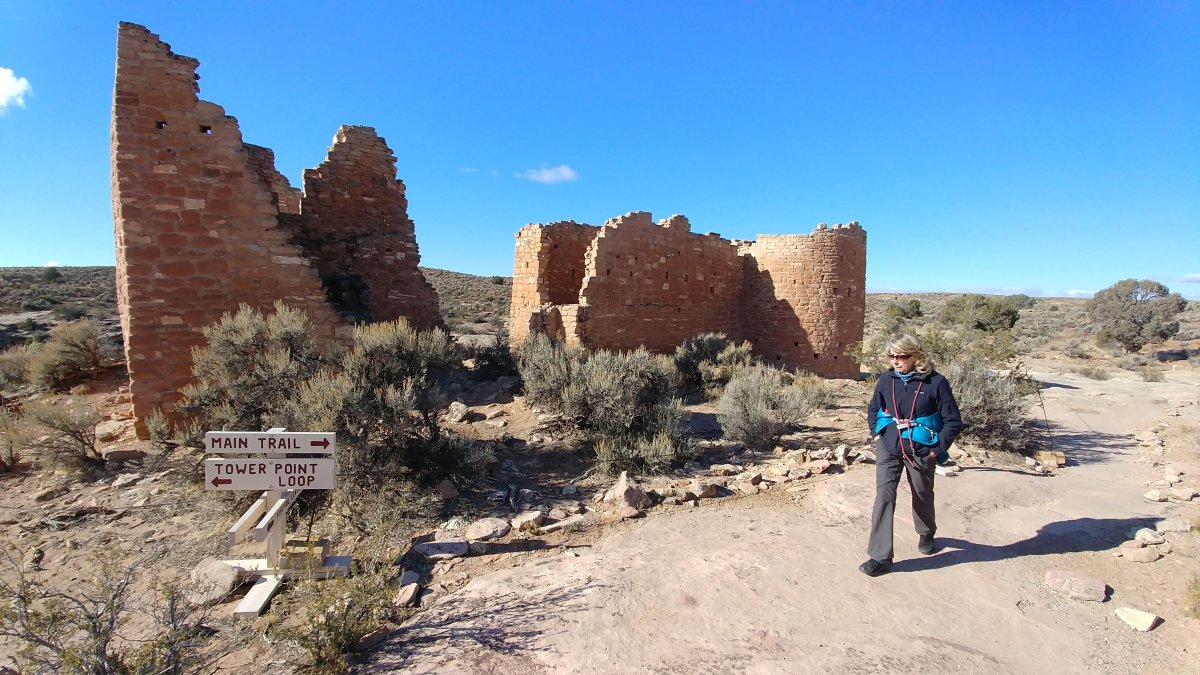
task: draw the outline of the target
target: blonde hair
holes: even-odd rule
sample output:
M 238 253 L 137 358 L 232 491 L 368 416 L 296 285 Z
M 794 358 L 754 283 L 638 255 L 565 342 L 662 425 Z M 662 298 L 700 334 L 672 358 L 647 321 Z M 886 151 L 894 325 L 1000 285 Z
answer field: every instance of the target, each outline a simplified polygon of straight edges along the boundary
M 926 375 L 933 371 L 934 367 L 933 362 L 926 353 L 923 344 L 919 338 L 912 334 L 907 333 L 892 337 L 886 348 L 885 354 L 909 354 L 915 356 L 914 371 Z

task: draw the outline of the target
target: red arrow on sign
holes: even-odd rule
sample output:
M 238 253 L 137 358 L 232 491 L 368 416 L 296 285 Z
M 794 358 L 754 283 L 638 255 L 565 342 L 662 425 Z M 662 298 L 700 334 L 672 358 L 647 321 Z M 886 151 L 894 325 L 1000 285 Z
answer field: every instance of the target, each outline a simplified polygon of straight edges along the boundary
M 327 449 L 330 444 L 328 439 L 322 439 L 314 441 L 310 441 L 310 446 L 317 446 L 323 449 Z
M 226 485 L 232 483 L 232 479 L 223 479 L 215 476 L 211 482 L 214 487 L 218 487 L 221 485 Z

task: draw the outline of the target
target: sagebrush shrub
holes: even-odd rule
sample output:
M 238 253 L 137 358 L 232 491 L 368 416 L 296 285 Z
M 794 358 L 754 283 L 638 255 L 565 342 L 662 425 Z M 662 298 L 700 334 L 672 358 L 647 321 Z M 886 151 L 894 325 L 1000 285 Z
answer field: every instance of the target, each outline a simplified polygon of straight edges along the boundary
M 967 294 L 947 300 L 938 319 L 947 324 L 984 331 L 1009 330 L 1015 326 L 1019 317 L 1020 309 L 1031 306 L 1032 299 L 1022 295 L 1001 298 L 989 297 L 977 294 Z
M 674 357 L 674 363 L 678 373 L 680 394 L 692 400 L 716 398 L 738 370 L 753 363 L 752 347 L 749 342 L 733 343 L 722 333 L 706 333 L 691 337 L 677 348 Z
M 1089 379 L 1100 381 L 1105 381 L 1111 379 L 1112 375 L 1108 371 L 1101 367 L 1097 366 L 1089 366 L 1074 369 L 1074 372 L 1083 376 Z
M 960 409 L 963 422 L 962 438 L 972 440 L 985 447 L 1003 449 L 1022 449 L 1029 435 L 1025 423 L 1030 405 L 1030 398 L 1036 391 L 1037 384 L 1018 367 L 1002 372 L 994 370 L 989 362 L 982 358 L 967 356 L 948 361 L 940 370 L 949 382 Z
M 832 407 L 834 403 L 834 393 L 825 379 L 811 372 L 799 372 L 791 377 L 790 386 L 799 391 L 804 398 L 811 401 L 815 410 Z
M 782 372 L 763 366 L 745 369 L 731 380 L 719 402 L 717 416 L 726 437 L 741 442 L 751 449 L 769 450 L 791 426 L 801 424 L 819 407 L 811 389 L 786 385 Z
M 0 472 L 9 472 L 14 471 L 21 460 L 21 449 L 27 446 L 29 439 L 29 432 L 22 423 L 20 417 L 3 406 L 0 406 Z
M 289 427 L 316 430 L 335 430 L 344 443 L 345 450 L 339 463 L 339 472 L 354 480 L 405 469 L 424 470 L 440 452 L 436 412 L 446 402 L 441 385 L 444 376 L 460 363 L 458 349 L 444 330 L 416 331 L 402 318 L 395 321 L 361 326 L 355 332 L 353 345 L 341 360 L 338 368 L 326 368 L 300 384 L 295 398 L 279 421 Z
M 29 380 L 34 384 L 45 389 L 60 390 L 86 377 L 94 375 L 105 364 L 100 341 L 99 323 L 90 318 L 77 321 L 60 323 L 51 328 L 48 339 L 33 352 L 28 362 Z
M 623 458 L 618 462 L 604 461 L 606 470 L 613 472 L 624 470 L 649 470 L 664 466 L 661 448 L 654 439 L 665 435 L 673 449 L 668 463 L 680 456 L 687 449 L 682 424 L 686 414 L 680 401 L 675 396 L 678 375 L 671 360 L 640 348 L 630 352 L 595 351 L 574 367 L 572 380 L 561 392 L 561 413 L 591 440 L 599 453 L 601 441 L 608 458 Z
M 557 411 L 561 409 L 561 397 L 563 390 L 572 382 L 574 369 L 583 359 L 583 352 L 577 348 L 567 347 L 543 334 L 534 332 L 520 348 L 517 359 L 518 370 L 522 379 L 526 398 L 530 405 L 551 409 Z
M 316 372 L 323 360 L 306 314 L 277 301 L 273 314 L 265 315 L 244 303 L 235 314 L 225 313 L 218 322 L 203 329 L 208 345 L 192 349 L 194 382 L 182 388 L 184 398 L 179 410 L 211 430 L 261 430 L 269 428 L 274 418 L 281 415 L 304 380 Z
M 298 625 L 290 635 L 309 656 L 318 670 L 324 672 L 341 672 L 345 667 L 344 657 L 360 639 L 379 626 L 392 612 L 391 596 L 392 590 L 382 573 L 364 573 L 350 577 L 302 582 L 296 593 L 304 597 Z
M 36 351 L 37 347 L 33 345 L 16 345 L 0 351 L 0 389 L 20 387 L 29 382 L 29 365 Z
M 101 420 L 99 414 L 89 405 L 69 400 L 59 402 L 42 400 L 27 403 L 23 408 L 23 419 L 34 427 L 37 434 L 31 434 L 27 447 L 37 450 L 42 464 L 78 468 L 86 462 L 100 463 L 104 459 L 96 447 L 96 427 Z

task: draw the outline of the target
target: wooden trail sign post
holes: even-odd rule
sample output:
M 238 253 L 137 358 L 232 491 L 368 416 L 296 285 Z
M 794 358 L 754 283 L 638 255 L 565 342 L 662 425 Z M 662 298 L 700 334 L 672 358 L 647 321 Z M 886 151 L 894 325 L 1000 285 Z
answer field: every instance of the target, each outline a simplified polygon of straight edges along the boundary
M 280 557 L 284 547 L 287 510 L 303 489 L 333 489 L 335 478 L 334 454 L 337 439 L 333 433 L 289 432 L 279 427 L 263 432 L 206 432 L 205 438 L 206 451 L 215 454 L 259 455 L 255 457 L 218 457 L 205 459 L 205 487 L 210 490 L 265 490 L 262 494 L 227 531 L 227 543 L 231 546 L 250 540 L 265 544 L 265 557 L 222 561 L 237 570 L 240 577 L 255 580 L 255 584 L 233 611 L 239 617 L 257 617 L 285 580 L 302 576 L 321 578 L 348 575 L 351 561 L 350 556 L 324 556 L 324 546 L 307 546 L 313 556 L 297 556 L 310 562 L 306 568 L 295 570 L 293 556 Z

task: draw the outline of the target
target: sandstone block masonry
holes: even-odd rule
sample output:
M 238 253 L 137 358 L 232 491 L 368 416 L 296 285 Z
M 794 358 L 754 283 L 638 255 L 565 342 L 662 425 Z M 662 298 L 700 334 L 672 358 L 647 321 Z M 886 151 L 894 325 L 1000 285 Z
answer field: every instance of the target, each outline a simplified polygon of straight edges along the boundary
M 147 434 L 143 420 L 157 409 L 172 416 L 180 388 L 190 380 L 191 348 L 205 343 L 201 329 L 244 303 L 268 312 L 278 299 L 309 314 L 318 337 L 329 340 L 349 336 L 354 322 L 388 320 L 404 315 L 417 327 L 426 328 L 440 324 L 437 296 L 418 268 L 419 256 L 402 183 L 396 179 L 395 157 L 370 127 L 342 127 L 321 167 L 305 172 L 305 192 L 294 189 L 276 169 L 269 149 L 244 143 L 237 122 L 218 105 L 198 99 L 197 60 L 174 54 L 168 45 L 141 25 L 119 24 L 112 126 L 112 177 L 118 305 L 122 323 L 132 403 L 140 437 Z
M 509 339 L 517 346 L 536 330 L 591 348 L 632 349 L 643 345 L 656 352 L 670 352 L 687 338 L 703 332 L 722 332 L 735 340 L 750 340 L 759 356 L 771 364 L 810 371 L 829 377 L 856 377 L 859 367 L 844 351 L 864 337 L 866 234 L 857 223 L 828 227 L 822 224 L 809 235 L 761 235 L 753 242 L 730 241 L 713 234 L 693 234 L 686 218 L 678 215 L 655 223 L 649 213 L 635 212 L 607 221 L 603 227 L 567 222 L 528 225 L 517 232 Z

